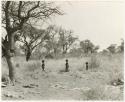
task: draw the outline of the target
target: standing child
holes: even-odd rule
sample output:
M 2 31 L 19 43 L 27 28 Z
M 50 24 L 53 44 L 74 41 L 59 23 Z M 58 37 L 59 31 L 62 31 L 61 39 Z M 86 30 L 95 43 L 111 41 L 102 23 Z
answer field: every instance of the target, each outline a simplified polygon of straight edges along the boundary
M 42 70 L 45 71 L 45 64 L 43 59 L 42 62 Z
M 65 63 L 66 67 L 65 71 L 68 72 L 69 70 L 69 68 L 68 59 L 66 59 L 66 65 Z

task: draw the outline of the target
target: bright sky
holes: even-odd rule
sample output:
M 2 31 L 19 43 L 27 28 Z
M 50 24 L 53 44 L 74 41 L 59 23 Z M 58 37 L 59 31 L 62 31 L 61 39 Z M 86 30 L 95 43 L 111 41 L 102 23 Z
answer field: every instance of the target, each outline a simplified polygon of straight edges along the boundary
M 74 30 L 74 34 L 79 36 L 79 38 L 80 40 L 89 39 L 95 44 L 100 45 L 101 49 L 106 48 L 111 44 L 120 44 L 121 40 L 124 36 L 123 32 L 124 30 L 123 28 L 125 27 L 124 24 L 125 23 L 124 20 L 125 17 L 124 12 L 124 6 L 125 6 L 123 1 L 102 1 L 92 1 L 88 0 L 90 1 L 68 1 L 64 2 L 60 1 L 59 4 L 61 7 L 61 8 L 66 14 L 62 16 L 58 16 L 51 22 L 57 25 L 60 25 L 67 29 L 71 29 Z
M 95 45 L 99 45 L 101 49 L 107 48 L 110 44 L 120 44 L 121 40 L 124 36 L 124 20 L 125 16 L 124 7 L 125 5 L 123 0 L 106 0 L 89 0 L 83 1 L 83 0 L 81 1 L 58 1 L 57 3 L 60 7 L 65 13 L 65 15 L 61 16 L 57 16 L 53 19 L 52 19 L 51 23 L 54 24 L 61 26 L 67 29 L 71 29 L 74 31 L 74 35 L 78 35 L 80 40 L 90 39 Z M 41 23 L 40 24 L 41 26 Z

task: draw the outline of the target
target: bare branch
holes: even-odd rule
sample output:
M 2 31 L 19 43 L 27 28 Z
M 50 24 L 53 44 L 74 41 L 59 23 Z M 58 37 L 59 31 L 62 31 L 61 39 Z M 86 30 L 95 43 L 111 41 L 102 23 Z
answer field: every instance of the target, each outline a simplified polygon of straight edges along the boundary
M 38 5 L 36 5 L 30 9 L 27 13 L 28 18 L 29 17 L 31 12 L 34 10 L 39 7 L 40 0 L 39 2 L 38 0 L 37 4 Z
M 21 18 L 21 11 L 22 1 L 19 1 L 19 5 L 18 12 L 18 17 Z

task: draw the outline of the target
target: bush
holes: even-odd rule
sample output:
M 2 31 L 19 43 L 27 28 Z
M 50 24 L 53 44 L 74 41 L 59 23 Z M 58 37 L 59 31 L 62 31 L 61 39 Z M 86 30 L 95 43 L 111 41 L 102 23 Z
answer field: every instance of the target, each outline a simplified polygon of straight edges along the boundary
M 53 59 L 54 57 L 50 54 L 49 54 L 44 57 L 47 59 Z

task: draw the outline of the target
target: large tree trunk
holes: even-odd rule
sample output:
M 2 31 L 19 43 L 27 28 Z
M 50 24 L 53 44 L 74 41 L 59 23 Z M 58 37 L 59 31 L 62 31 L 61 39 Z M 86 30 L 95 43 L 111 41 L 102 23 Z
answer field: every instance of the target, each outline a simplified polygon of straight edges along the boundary
M 6 60 L 8 65 L 9 71 L 9 76 L 10 80 L 14 86 L 15 84 L 15 73 L 16 75 L 15 71 L 16 72 L 15 69 L 14 65 L 13 64 L 13 60 L 12 62 L 13 58 L 11 57 L 6 57 Z
M 6 52 L 3 52 L 7 62 L 9 70 L 9 76 L 10 80 L 14 86 L 15 82 L 15 69 L 13 65 L 13 61 L 12 61 L 14 54 L 14 43 L 15 45 L 14 40 L 14 35 L 8 34 L 9 35 L 7 40 L 7 36 L 2 43 L 2 46 L 4 50 L 2 50 Z M 10 35 L 11 35 L 11 36 L 10 37 Z

